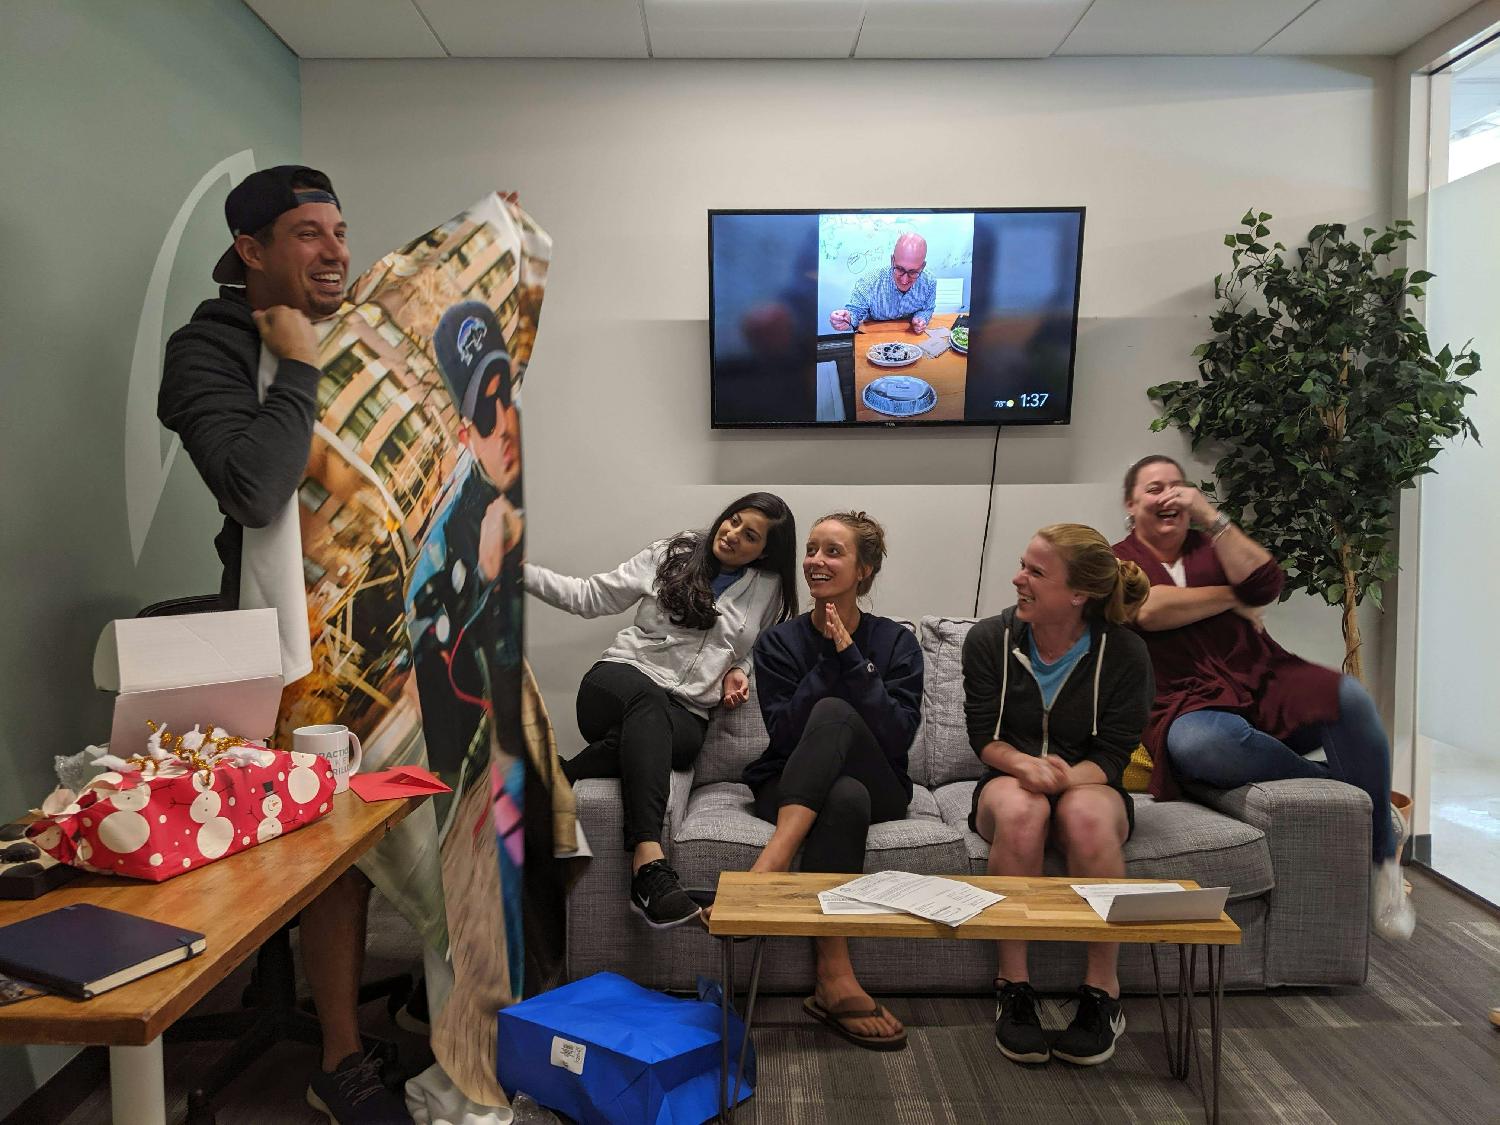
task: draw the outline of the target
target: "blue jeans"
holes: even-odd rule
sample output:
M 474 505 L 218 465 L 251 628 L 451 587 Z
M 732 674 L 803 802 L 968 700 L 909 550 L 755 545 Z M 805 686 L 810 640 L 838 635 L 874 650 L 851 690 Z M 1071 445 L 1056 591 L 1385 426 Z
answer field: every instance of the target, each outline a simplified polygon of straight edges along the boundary
M 1393 857 L 1396 846 L 1390 807 L 1390 747 L 1373 700 L 1357 679 L 1344 675 L 1339 685 L 1339 718 L 1333 722 L 1306 726 L 1295 732 L 1284 742 L 1255 728 L 1244 718 L 1228 711 L 1202 710 L 1179 716 L 1169 728 L 1166 741 L 1169 759 L 1179 779 L 1228 790 L 1254 782 L 1300 778 L 1327 778 L 1352 784 L 1369 795 L 1372 805 L 1372 856 L 1377 863 Z M 1321 744 L 1328 764 L 1312 761 L 1303 756 Z

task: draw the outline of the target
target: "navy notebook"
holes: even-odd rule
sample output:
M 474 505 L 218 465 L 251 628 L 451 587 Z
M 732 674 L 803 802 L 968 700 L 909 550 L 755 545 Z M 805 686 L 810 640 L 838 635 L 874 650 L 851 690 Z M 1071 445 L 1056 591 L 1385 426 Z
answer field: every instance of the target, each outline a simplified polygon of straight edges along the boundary
M 203 952 L 205 935 L 111 909 L 80 903 L 59 908 L 0 928 L 0 971 L 75 998 L 86 999 Z

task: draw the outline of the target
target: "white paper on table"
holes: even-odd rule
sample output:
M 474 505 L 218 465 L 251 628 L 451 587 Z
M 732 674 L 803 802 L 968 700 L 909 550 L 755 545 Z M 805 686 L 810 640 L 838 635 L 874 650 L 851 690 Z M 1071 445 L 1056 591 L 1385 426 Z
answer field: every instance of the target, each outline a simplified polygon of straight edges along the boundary
M 896 909 L 865 902 L 840 895 L 832 891 L 825 891 L 818 894 L 822 913 L 831 915 L 860 914 L 895 914 L 904 912 Z
M 1177 884 L 1129 883 L 1102 883 L 1098 884 L 1076 884 L 1071 886 L 1095 911 L 1102 920 L 1107 920 L 1109 909 L 1116 895 L 1124 895 L 1163 892 L 1181 892 L 1184 888 Z
M 1198 888 L 1190 890 L 1173 883 L 1071 885 L 1074 889 L 1104 921 L 1152 921 L 1209 920 L 1217 918 L 1227 898 L 1228 888 Z M 1116 898 L 1129 898 L 1129 902 L 1116 910 L 1114 906 Z
M 867 875 L 833 889 L 837 895 L 900 910 L 929 920 L 957 926 L 977 915 L 989 906 L 1002 900 L 1005 896 L 954 880 L 905 872 L 891 871 Z

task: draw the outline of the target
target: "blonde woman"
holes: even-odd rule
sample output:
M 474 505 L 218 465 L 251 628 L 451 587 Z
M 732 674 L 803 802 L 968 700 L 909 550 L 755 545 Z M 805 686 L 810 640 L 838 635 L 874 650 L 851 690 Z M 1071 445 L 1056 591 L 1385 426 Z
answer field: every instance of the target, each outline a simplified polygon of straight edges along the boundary
M 990 843 L 988 870 L 993 875 L 1040 876 L 1048 841 L 1058 844 L 1072 876 L 1120 877 L 1125 872 L 1122 848 L 1133 828 L 1133 804 L 1119 780 L 1144 727 L 1154 691 L 1145 643 L 1128 627 L 1146 598 L 1150 583 L 1134 563 L 1117 561 L 1105 536 L 1082 524 L 1057 524 L 1041 528 L 1028 543 L 1013 581 L 1018 602 L 998 615 L 978 622 L 967 635 L 962 654 L 966 722 L 971 744 L 986 768 L 975 791 L 969 825 Z M 999 942 L 995 1037 L 1000 1052 L 1016 1063 L 1044 1063 L 1054 1056 L 1077 1065 L 1096 1065 L 1110 1058 L 1126 1022 L 1118 999 L 1117 944 L 1089 943 L 1086 972 L 1072 1024 L 1051 1043 L 1041 1029 L 1023 941 Z

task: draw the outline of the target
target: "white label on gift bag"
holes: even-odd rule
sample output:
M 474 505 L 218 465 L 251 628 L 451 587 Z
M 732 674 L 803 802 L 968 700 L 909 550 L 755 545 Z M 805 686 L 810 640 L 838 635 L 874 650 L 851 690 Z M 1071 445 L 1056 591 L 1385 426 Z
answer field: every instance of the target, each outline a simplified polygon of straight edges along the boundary
M 568 1070 L 577 1075 L 581 1075 L 584 1067 L 586 1048 L 583 1044 L 567 1040 L 559 1036 L 554 1036 L 551 1048 L 551 1064 Z

